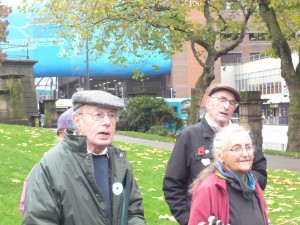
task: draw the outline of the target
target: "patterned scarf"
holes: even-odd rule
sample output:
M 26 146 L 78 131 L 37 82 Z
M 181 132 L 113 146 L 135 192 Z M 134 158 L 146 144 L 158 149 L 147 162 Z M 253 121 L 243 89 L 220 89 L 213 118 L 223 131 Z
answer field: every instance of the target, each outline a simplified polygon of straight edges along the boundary
M 222 168 L 222 164 L 218 162 L 215 174 L 219 177 L 225 180 L 230 182 L 232 187 L 236 189 L 241 190 L 244 196 L 247 200 L 252 200 L 253 197 L 256 184 L 256 180 L 252 173 L 251 172 L 247 172 L 244 180 L 241 180 L 239 176 L 234 172 L 228 169 L 225 170 L 225 172 Z

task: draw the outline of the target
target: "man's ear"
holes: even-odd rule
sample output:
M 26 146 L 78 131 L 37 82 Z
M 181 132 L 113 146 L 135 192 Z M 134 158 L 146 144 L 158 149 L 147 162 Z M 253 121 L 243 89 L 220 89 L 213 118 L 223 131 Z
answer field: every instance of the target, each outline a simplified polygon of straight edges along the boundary
M 207 96 L 206 94 L 205 99 L 205 104 L 207 108 L 211 106 L 210 105 L 211 100 L 210 96 Z
M 80 124 L 79 119 L 80 119 L 80 115 L 76 113 L 74 113 L 72 117 L 73 122 L 75 125 L 77 130 L 78 129 L 80 128 Z

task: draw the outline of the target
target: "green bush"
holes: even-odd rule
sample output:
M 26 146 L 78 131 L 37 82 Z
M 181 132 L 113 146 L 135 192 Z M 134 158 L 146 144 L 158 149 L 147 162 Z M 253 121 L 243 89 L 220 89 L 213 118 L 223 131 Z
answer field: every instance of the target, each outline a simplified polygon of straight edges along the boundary
M 127 124 L 125 119 L 126 117 L 127 112 L 126 110 L 122 110 L 121 115 L 120 113 L 119 119 L 116 126 L 116 129 L 120 131 L 124 131 L 128 130 L 127 128 Z
M 151 127 L 156 126 L 164 126 L 169 130 L 174 132 L 180 129 L 183 125 L 183 121 L 172 108 L 169 104 L 165 102 L 163 98 L 159 98 L 148 96 L 139 96 L 130 100 L 127 105 L 125 110 L 121 114 L 117 129 L 122 130 L 144 132 L 148 131 Z
M 164 126 L 160 125 L 155 125 L 151 127 L 146 133 L 158 135 L 163 136 L 168 136 L 169 132 Z

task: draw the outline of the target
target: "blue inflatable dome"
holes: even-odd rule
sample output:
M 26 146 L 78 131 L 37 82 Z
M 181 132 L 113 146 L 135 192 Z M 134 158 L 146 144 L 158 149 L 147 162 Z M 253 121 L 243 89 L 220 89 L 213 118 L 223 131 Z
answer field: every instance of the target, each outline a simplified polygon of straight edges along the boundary
M 30 18 L 25 14 L 19 12 L 13 8 L 13 12 L 6 18 L 10 23 L 8 27 L 9 34 L 7 38 L 7 43 L 1 45 L 2 50 L 7 53 L 8 58 L 18 58 L 23 59 L 27 58 L 39 61 L 34 67 L 34 75 L 36 78 L 41 77 L 56 77 L 79 76 L 85 76 L 86 72 L 86 55 L 79 55 L 74 52 L 68 50 L 69 42 L 64 39 L 60 39 L 57 44 L 54 44 L 54 37 L 51 36 L 51 30 L 45 30 L 40 26 L 31 23 Z M 165 75 L 171 73 L 171 57 L 166 57 L 165 55 L 153 52 L 152 57 L 147 56 L 146 62 L 139 64 L 133 64 L 129 63 L 122 67 L 110 64 L 107 53 L 95 61 L 90 61 L 89 65 L 90 71 L 90 76 L 133 76 L 133 70 L 138 69 L 147 76 Z M 135 56 L 129 56 L 129 62 L 135 60 Z M 152 65 L 157 65 L 161 70 L 155 70 Z M 143 50 L 139 53 L 144 56 Z M 89 58 L 93 58 L 92 54 Z

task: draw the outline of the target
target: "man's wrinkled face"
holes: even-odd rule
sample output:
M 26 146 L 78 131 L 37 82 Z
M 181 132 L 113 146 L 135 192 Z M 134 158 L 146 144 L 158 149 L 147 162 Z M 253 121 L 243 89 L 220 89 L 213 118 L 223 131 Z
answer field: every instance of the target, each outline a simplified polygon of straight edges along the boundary
M 109 145 L 113 142 L 114 132 L 115 134 L 116 123 L 118 119 L 117 116 L 117 110 L 100 106 L 89 105 L 85 105 L 75 112 L 74 118 L 74 122 L 76 125 L 79 135 L 83 135 L 87 137 L 87 148 L 91 151 L 95 153 L 99 153 L 105 149 Z
M 233 113 L 237 107 L 238 103 L 235 98 L 234 94 L 232 92 L 225 90 L 220 90 L 210 95 L 212 96 L 206 96 L 206 104 L 207 112 L 210 118 L 221 127 L 228 125 L 228 123 Z

